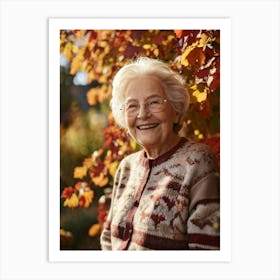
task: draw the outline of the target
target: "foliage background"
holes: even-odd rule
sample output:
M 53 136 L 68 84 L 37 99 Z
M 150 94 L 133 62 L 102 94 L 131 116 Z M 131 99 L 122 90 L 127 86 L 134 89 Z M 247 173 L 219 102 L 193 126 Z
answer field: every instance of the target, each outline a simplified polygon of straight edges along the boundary
M 81 250 L 100 249 L 99 236 L 109 203 L 110 190 L 112 186 L 114 174 L 120 160 L 128 154 L 139 149 L 136 143 L 129 139 L 126 133 L 115 125 L 109 107 L 112 80 L 115 74 L 122 66 L 141 55 L 162 60 L 169 64 L 171 68 L 180 73 L 185 78 L 191 99 L 190 107 L 185 117 L 185 122 L 180 134 L 191 139 L 208 144 L 214 150 L 219 160 L 220 141 L 220 30 L 61 30 L 60 35 L 60 170 L 61 205 L 60 230 L 61 249 Z

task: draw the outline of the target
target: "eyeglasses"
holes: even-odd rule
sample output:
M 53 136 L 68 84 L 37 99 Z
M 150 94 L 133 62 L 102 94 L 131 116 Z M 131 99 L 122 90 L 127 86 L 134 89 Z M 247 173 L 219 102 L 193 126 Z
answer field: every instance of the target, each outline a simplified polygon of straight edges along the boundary
M 162 97 L 151 97 L 143 104 L 145 108 L 146 108 L 150 111 L 148 112 L 157 113 L 163 111 L 165 108 L 165 104 L 167 101 L 167 99 L 163 99 Z M 127 115 L 129 117 L 137 116 L 140 110 L 140 103 L 136 101 L 132 100 L 130 101 L 125 102 L 121 108 Z

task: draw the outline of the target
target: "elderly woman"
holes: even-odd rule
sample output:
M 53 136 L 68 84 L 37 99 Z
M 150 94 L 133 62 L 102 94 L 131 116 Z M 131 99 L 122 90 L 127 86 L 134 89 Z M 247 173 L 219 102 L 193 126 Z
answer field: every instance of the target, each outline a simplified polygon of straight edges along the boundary
M 199 249 L 218 250 L 220 241 L 219 234 L 219 180 L 217 163 L 215 156 L 208 146 L 198 143 L 191 142 L 178 135 L 189 101 L 188 94 L 182 77 L 160 61 L 143 57 L 121 68 L 114 78 L 111 106 L 116 122 L 122 127 L 126 129 L 129 134 L 143 149 L 126 157 L 121 162 L 116 173 L 110 210 L 101 235 L 101 244 L 102 250 L 184 250 Z

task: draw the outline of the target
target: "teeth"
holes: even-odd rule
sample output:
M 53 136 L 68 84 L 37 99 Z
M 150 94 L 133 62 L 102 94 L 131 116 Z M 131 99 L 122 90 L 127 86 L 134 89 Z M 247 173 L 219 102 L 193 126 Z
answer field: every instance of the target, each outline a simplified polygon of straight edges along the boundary
M 145 129 L 152 128 L 157 126 L 157 124 L 148 124 L 150 125 L 146 125 L 138 126 L 139 129 Z

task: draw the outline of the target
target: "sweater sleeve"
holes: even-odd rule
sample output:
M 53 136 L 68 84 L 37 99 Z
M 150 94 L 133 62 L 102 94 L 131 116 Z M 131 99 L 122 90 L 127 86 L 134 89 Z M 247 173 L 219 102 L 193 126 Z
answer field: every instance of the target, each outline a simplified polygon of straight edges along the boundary
M 101 249 L 104 250 L 112 250 L 111 237 L 111 223 L 112 203 L 107 217 L 105 223 L 104 223 L 102 232 L 100 237 Z
M 218 171 L 216 165 L 215 157 L 211 154 L 206 156 L 207 160 L 201 159 L 197 168 L 203 171 L 204 176 L 202 176 L 198 170 L 199 180 L 190 188 L 189 216 L 187 225 L 188 231 L 188 239 L 189 249 L 208 250 L 219 250 L 220 246 L 219 217 L 220 219 L 220 183 Z M 208 161 L 210 157 L 212 160 Z
M 120 169 L 120 165 L 115 176 L 114 185 L 111 199 L 111 203 L 109 211 L 104 224 L 103 227 L 100 238 L 101 248 L 103 250 L 112 250 L 111 235 L 111 224 L 113 216 L 113 202 L 116 196 L 117 183 L 119 179 Z

